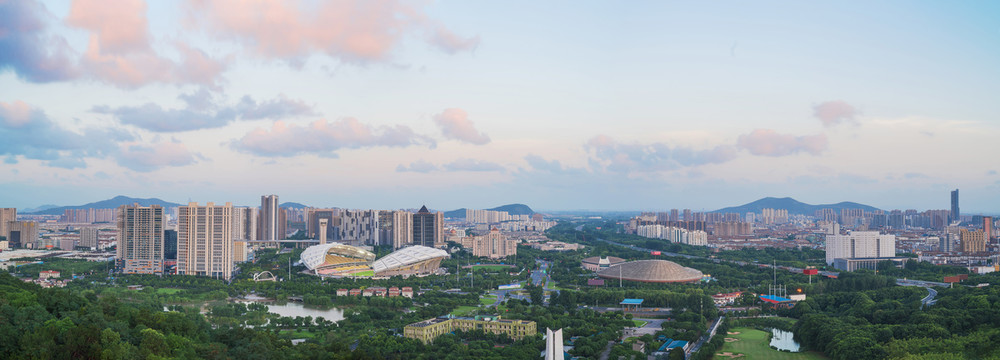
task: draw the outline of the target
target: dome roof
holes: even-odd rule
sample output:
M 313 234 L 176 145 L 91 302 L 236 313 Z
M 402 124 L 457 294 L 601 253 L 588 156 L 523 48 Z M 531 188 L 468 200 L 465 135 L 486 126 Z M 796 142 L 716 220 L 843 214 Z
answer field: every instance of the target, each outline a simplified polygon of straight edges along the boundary
M 428 247 L 416 245 L 402 248 L 394 252 L 379 259 L 372 264 L 373 270 L 377 273 L 389 270 L 397 269 L 429 260 L 436 259 L 441 259 L 450 257 L 447 251 Z
M 692 282 L 699 281 L 703 276 L 702 272 L 695 269 L 682 266 L 670 261 L 664 260 L 639 260 L 621 264 L 604 269 L 597 273 L 597 276 L 608 279 L 617 279 L 620 277 L 624 280 L 644 282 L 664 283 L 671 282 Z
M 595 257 L 584 258 L 581 262 L 585 264 L 606 265 L 613 265 L 622 263 L 627 260 L 622 258 L 612 256 L 604 257 L 595 256 Z
M 348 245 L 336 243 L 328 243 L 324 244 L 314 245 L 307 248 L 301 253 L 300 258 L 302 262 L 308 269 L 313 270 L 324 265 L 327 259 L 327 255 L 338 255 L 345 258 L 351 258 L 370 263 L 375 260 L 375 254 L 369 251 L 356 247 Z

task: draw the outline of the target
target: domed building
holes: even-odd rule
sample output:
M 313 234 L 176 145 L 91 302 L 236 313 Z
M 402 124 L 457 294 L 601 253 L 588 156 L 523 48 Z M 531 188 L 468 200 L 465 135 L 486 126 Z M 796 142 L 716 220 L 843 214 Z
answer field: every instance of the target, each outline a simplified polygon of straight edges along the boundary
M 425 275 L 438 271 L 442 260 L 450 257 L 448 251 L 417 245 L 402 248 L 392 253 L 381 258 L 373 263 L 372 268 L 376 276 L 389 276 L 400 275 L 404 276 L 415 275 Z
M 351 273 L 371 270 L 371 265 L 375 259 L 376 255 L 369 251 L 353 246 L 336 243 L 328 243 L 308 247 L 302 253 L 300 257 L 303 264 L 311 271 L 318 275 L 346 275 Z
M 603 269 L 607 268 L 611 266 L 615 266 L 626 262 L 626 260 L 622 258 L 612 256 L 604 257 L 600 257 L 596 256 L 583 259 L 581 262 L 582 267 L 587 270 L 592 271 L 599 271 Z
M 664 260 L 639 260 L 637 261 L 627 262 L 600 270 L 597 274 L 599 277 L 611 280 L 618 279 L 633 281 L 655 283 L 691 283 L 700 281 L 703 276 L 702 272 L 695 269 L 682 266 L 670 261 Z

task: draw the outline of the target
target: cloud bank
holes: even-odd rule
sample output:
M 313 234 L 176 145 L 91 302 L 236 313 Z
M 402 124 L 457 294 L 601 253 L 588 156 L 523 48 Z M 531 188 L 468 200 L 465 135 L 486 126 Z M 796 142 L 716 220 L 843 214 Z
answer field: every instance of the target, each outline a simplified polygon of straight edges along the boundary
M 636 142 L 632 143 L 621 143 L 605 135 L 599 135 L 590 139 L 584 146 L 595 160 L 606 169 L 615 172 L 650 172 L 676 169 L 682 167 L 695 166 L 728 162 L 736 157 L 736 149 L 728 145 L 720 145 L 710 149 L 700 150 L 684 147 L 673 146 L 663 143 L 640 144 Z
M 813 155 L 819 155 L 827 149 L 828 145 L 828 141 L 826 135 L 822 134 L 807 136 L 797 136 L 785 134 L 780 134 L 771 129 L 757 129 L 749 133 L 738 137 L 737 146 L 742 149 L 749 151 L 753 155 L 774 157 L 791 155 L 799 153 L 807 153 Z
M 274 99 L 258 102 L 248 96 L 243 96 L 237 104 L 229 106 L 214 106 L 210 93 L 203 89 L 195 93 L 179 95 L 179 98 L 186 103 L 188 107 L 177 109 L 165 109 L 158 104 L 150 103 L 139 106 L 128 106 L 113 108 L 106 106 L 96 106 L 92 108 L 93 112 L 113 115 L 122 123 L 155 132 L 179 132 L 222 127 L 236 120 L 283 119 L 294 117 L 316 115 L 312 107 L 299 100 L 288 99 L 283 93 Z
M 262 58 L 286 61 L 294 65 L 300 65 L 311 55 L 322 54 L 345 62 L 361 64 L 387 60 L 406 35 L 424 33 L 430 44 L 448 54 L 471 49 L 478 45 L 478 37 L 464 38 L 455 34 L 437 22 L 428 18 L 421 7 L 402 1 L 375 1 L 353 0 L 313 2 L 303 1 L 265 0 L 250 2 L 235 0 L 220 0 L 212 1 L 192 0 L 187 3 L 196 15 L 194 20 L 217 38 L 237 41 L 252 54 Z
M 300 154 L 314 154 L 326 156 L 336 156 L 335 151 L 342 149 L 353 149 L 373 147 L 405 147 L 417 145 L 434 146 L 434 142 L 428 137 L 416 134 L 411 128 L 402 125 L 388 126 L 376 126 L 365 124 L 354 118 L 343 118 L 335 121 L 319 120 L 303 126 L 276 121 L 270 129 L 257 128 L 231 144 L 237 150 L 260 156 L 290 157 Z

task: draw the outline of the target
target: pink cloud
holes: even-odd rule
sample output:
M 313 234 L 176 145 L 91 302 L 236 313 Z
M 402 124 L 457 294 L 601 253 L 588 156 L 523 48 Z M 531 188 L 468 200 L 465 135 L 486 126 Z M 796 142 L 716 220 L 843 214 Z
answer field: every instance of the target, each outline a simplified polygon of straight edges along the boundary
M 275 121 L 271 129 L 258 128 L 248 133 L 241 139 L 234 141 L 233 147 L 239 150 L 262 156 L 292 156 L 304 153 L 311 153 L 326 156 L 336 156 L 334 152 L 343 148 L 352 149 L 381 146 L 388 147 L 403 147 L 426 144 L 433 147 L 433 141 L 426 137 L 414 133 L 412 129 L 403 125 L 387 126 L 375 126 L 364 124 L 353 118 L 344 118 L 335 121 L 319 120 L 311 123 L 307 126 L 300 126 L 279 121 Z
M 309 56 L 320 53 L 349 62 L 360 63 L 385 60 L 406 34 L 413 32 L 430 32 L 430 43 L 451 53 L 478 45 L 478 38 L 463 39 L 436 23 L 428 19 L 421 8 L 399 1 L 366 1 L 360 0 L 309 2 L 277 0 L 244 1 L 240 0 L 191 0 L 190 4 L 194 11 L 197 21 L 221 37 L 238 40 L 256 55 L 266 58 L 281 59 L 299 63 Z
M 803 152 L 815 155 L 819 155 L 828 148 L 828 143 L 826 135 L 822 134 L 807 136 L 797 136 L 785 134 L 780 134 L 773 130 L 769 129 L 756 129 L 750 133 L 739 136 L 737 143 L 738 147 L 748 150 L 752 155 L 767 156 L 785 156 Z
M 491 140 L 488 135 L 480 132 L 476 129 L 472 121 L 468 119 L 468 115 L 466 111 L 458 108 L 445 109 L 441 114 L 434 115 L 434 122 L 440 127 L 443 134 L 446 138 L 467 142 L 472 144 L 481 145 L 488 144 Z
M 195 154 L 191 153 L 184 144 L 177 142 L 164 142 L 153 144 L 125 143 L 120 146 L 120 151 L 117 155 L 118 164 L 136 171 L 145 172 L 156 170 L 165 167 L 170 167 L 190 165 L 196 162 L 196 158 Z
M 121 54 L 142 51 L 149 51 L 149 43 L 148 22 L 146 16 L 146 3 L 142 0 L 120 0 L 112 2 L 101 0 L 74 0 L 71 6 L 70 13 L 66 20 L 70 25 L 90 30 L 92 39 L 99 39 L 101 49 L 108 53 Z
M 0 102 L 0 119 L 10 128 L 19 128 L 25 126 L 31 121 L 32 115 L 32 109 L 28 104 L 20 100 L 16 100 L 10 103 Z
M 123 0 L 111 5 L 101 0 L 75 0 L 72 4 L 69 15 L 66 20 L 69 25 L 87 30 L 91 33 L 87 48 L 80 62 L 91 77 L 125 88 L 135 88 L 152 83 L 194 83 L 217 87 L 218 78 L 225 69 L 226 62 L 213 59 L 201 51 L 178 42 L 173 45 L 180 55 L 180 62 L 175 61 L 158 53 L 153 49 L 146 12 L 146 3 L 142 0 Z
M 814 107 L 814 116 L 820 120 L 823 124 L 823 125 L 828 127 L 836 125 L 842 122 L 853 122 L 856 115 L 860 114 L 859 110 L 844 101 L 839 100 L 835 101 L 828 101 L 815 106 Z

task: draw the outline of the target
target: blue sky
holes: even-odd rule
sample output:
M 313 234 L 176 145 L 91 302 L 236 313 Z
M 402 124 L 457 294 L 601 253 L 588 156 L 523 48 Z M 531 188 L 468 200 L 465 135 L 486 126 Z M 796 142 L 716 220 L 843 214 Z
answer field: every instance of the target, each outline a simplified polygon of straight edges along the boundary
M 1000 131 L 1000 5 L 989 3 L 887 2 L 764 2 L 742 3 L 636 2 L 625 5 L 605 2 L 187 1 L 0 1 L 0 189 L 4 206 L 32 207 L 47 203 L 80 204 L 121 194 L 178 201 L 256 203 L 261 194 L 279 193 L 283 201 L 352 208 L 403 208 L 425 203 L 434 208 L 487 207 L 520 201 L 539 209 L 651 210 L 681 208 L 710 210 L 770 196 L 790 196 L 809 203 L 856 201 L 887 209 L 947 209 L 949 189 L 961 188 L 963 212 L 995 212 L 1000 196 L 1000 165 L 994 160 Z

